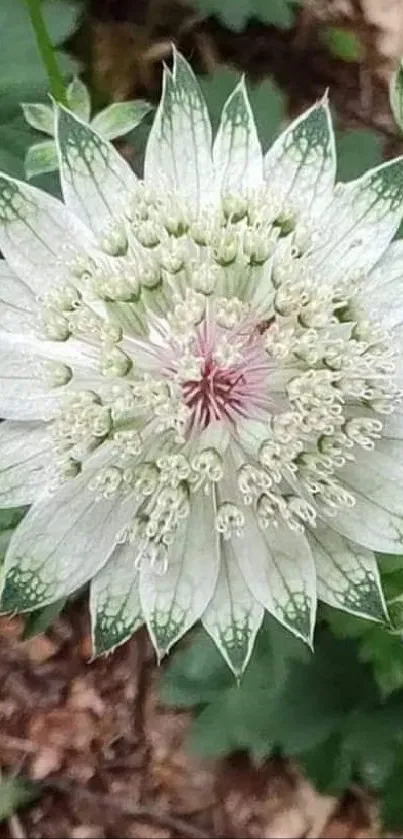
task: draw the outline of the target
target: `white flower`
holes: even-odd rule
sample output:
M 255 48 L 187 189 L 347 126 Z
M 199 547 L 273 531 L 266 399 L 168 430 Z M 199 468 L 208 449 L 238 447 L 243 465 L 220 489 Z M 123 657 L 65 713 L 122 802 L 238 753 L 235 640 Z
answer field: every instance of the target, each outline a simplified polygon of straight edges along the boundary
M 64 108 L 58 108 L 56 138 L 65 204 L 5 175 L 0 177 L 1 317 L 0 414 L 8 420 L 0 426 L 0 506 L 33 505 L 11 540 L 5 563 L 2 609 L 28 611 L 67 595 L 91 579 L 91 608 L 95 653 L 111 650 L 145 621 L 160 656 L 200 618 L 235 672 L 245 668 L 265 608 L 296 635 L 311 643 L 317 597 L 332 605 L 379 621 L 386 616 L 374 552 L 403 552 L 403 426 L 401 406 L 403 313 L 403 242 L 390 243 L 403 216 L 403 159 L 386 163 L 351 184 L 335 187 L 334 139 L 326 100 L 319 102 L 289 127 L 263 157 L 243 81 L 227 100 L 213 145 L 206 106 L 189 66 L 175 53 L 173 73 L 165 70 L 163 94 L 147 146 L 144 181 L 140 183 L 123 159 L 93 129 Z

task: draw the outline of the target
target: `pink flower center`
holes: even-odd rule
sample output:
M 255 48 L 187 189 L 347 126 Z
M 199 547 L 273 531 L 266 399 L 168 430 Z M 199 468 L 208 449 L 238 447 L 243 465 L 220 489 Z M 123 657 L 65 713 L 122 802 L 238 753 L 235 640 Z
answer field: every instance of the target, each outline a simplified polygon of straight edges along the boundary
M 189 379 L 182 384 L 184 400 L 192 412 L 191 427 L 205 428 L 212 422 L 219 420 L 229 421 L 233 424 L 240 417 L 257 419 L 266 415 L 269 405 L 268 379 L 270 368 L 268 358 L 265 352 L 261 335 L 256 332 L 242 336 L 243 340 L 239 349 L 237 360 L 231 364 L 221 364 L 216 360 L 214 350 L 221 331 L 216 329 L 213 341 L 210 334 L 207 341 L 205 335 L 199 334 L 198 355 L 202 358 L 199 377 Z M 239 332 L 233 335 L 235 346 L 239 346 Z

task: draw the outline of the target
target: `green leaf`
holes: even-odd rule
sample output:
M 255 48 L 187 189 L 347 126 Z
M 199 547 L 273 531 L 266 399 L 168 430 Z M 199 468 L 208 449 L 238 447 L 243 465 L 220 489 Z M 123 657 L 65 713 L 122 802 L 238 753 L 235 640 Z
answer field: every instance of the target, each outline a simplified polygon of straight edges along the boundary
M 34 97 L 35 93 L 46 91 L 48 87 L 46 72 L 40 59 L 34 34 L 30 23 L 26 3 L 11 0 L 2 0 L 0 7 L 0 30 L 3 34 L 0 55 L 0 101 L 2 110 L 6 103 L 14 104 Z M 77 14 L 76 7 L 60 0 L 44 0 L 41 5 L 41 9 L 47 29 L 54 44 L 58 45 L 65 40 L 72 30 Z M 64 72 L 71 66 L 69 61 L 64 55 L 59 65 Z
M 194 0 L 194 4 L 204 16 L 215 15 L 227 26 L 236 31 L 242 30 L 250 19 L 254 18 L 265 23 L 284 29 L 290 28 L 294 24 L 295 8 L 301 4 L 301 0 L 264 0 L 220 0 Z
M 90 122 L 91 112 L 91 101 L 89 92 L 85 84 L 80 79 L 78 76 L 74 76 L 73 80 L 69 84 L 66 92 L 67 96 L 67 103 L 69 108 L 79 117 L 86 122 Z
M 140 124 L 146 115 L 151 111 L 152 107 L 149 103 L 141 100 L 136 101 L 120 102 L 113 103 L 97 114 L 92 121 L 92 126 L 96 130 L 105 138 L 111 140 L 127 134 Z
M 21 106 L 23 111 L 24 117 L 27 123 L 36 130 L 44 133 L 54 137 L 54 115 L 53 108 L 49 105 L 45 105 L 41 103 L 23 103 Z
M 320 40 L 333 56 L 347 62 L 359 62 L 364 59 L 365 53 L 363 45 L 360 39 L 355 32 L 341 27 L 331 26 L 327 26 L 322 29 L 319 36 Z
M 26 779 L 19 777 L 15 777 L 11 776 L 5 776 L 0 779 L 0 823 L 11 817 L 18 809 L 27 805 L 35 800 L 39 794 L 39 787 Z
M 33 612 L 27 616 L 24 630 L 23 637 L 26 640 L 47 631 L 50 627 L 53 621 L 62 611 L 66 603 L 66 597 L 59 600 L 46 606 L 42 609 Z
M 389 776 L 388 781 L 385 785 L 381 799 L 381 818 L 384 828 L 395 831 L 401 831 L 403 824 L 403 798 L 402 794 L 403 782 L 403 755 L 401 755 L 394 768 L 393 773 Z
M 337 133 L 338 179 L 345 181 L 353 180 L 369 169 L 379 164 L 382 160 L 382 143 L 380 138 L 374 131 L 362 129 L 357 129 Z
M 391 108 L 396 122 L 399 128 L 403 131 L 403 64 L 401 61 L 398 69 L 393 76 L 390 83 L 389 94 Z
M 58 170 L 58 160 L 56 146 L 54 140 L 46 140 L 39 143 L 34 144 L 28 148 L 25 159 L 25 166 L 26 176 L 28 180 L 45 173 L 53 172 Z

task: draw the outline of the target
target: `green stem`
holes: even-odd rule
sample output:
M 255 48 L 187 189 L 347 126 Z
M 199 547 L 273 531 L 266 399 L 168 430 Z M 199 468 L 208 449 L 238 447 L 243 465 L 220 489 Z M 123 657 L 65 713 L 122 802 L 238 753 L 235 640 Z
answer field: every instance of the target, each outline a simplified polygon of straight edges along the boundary
M 43 17 L 41 7 L 41 0 L 26 0 L 29 14 L 36 40 L 39 53 L 47 74 L 49 81 L 50 90 L 55 100 L 63 104 L 67 104 L 64 82 L 57 63 L 54 47 L 48 33 Z

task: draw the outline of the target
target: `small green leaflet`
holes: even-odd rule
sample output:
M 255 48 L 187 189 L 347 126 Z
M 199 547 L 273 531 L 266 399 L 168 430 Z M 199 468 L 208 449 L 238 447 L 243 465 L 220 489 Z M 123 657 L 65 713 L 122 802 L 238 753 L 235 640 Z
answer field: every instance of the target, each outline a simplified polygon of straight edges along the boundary
M 202 14 L 208 16 L 213 15 L 218 17 L 226 26 L 236 31 L 242 30 L 247 24 L 249 20 L 253 19 L 284 29 L 288 29 L 293 25 L 297 8 L 301 4 L 302 0 L 264 0 L 227 0 L 194 0 L 194 4 Z
M 18 809 L 27 805 L 34 801 L 39 796 L 39 788 L 29 781 L 21 777 L 9 775 L 0 778 L 0 823 L 10 818 Z

